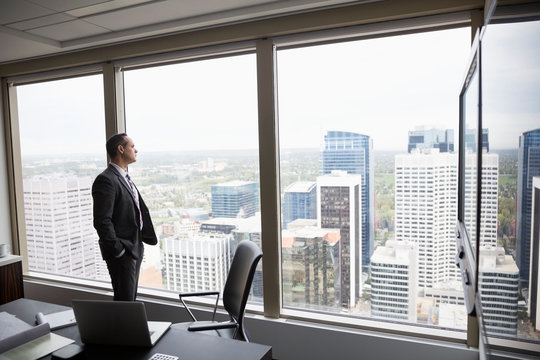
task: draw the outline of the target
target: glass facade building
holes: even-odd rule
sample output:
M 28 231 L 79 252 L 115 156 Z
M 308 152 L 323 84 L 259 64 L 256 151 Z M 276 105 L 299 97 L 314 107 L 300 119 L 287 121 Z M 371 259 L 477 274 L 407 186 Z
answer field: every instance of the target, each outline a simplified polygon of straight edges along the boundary
M 215 218 L 221 217 L 230 218 L 247 218 L 255 215 L 259 207 L 259 187 L 256 182 L 238 181 L 232 181 L 211 186 L 212 204 L 212 216 Z
M 349 174 L 356 174 L 361 175 L 362 179 L 361 188 L 361 216 L 362 262 L 365 272 L 369 268 L 370 260 L 374 247 L 374 194 L 373 145 L 372 140 L 369 136 L 352 132 L 340 131 L 327 131 L 324 137 L 324 147 L 322 153 L 322 174 L 329 174 L 334 170 L 346 171 Z
M 531 250 L 531 230 L 533 177 L 540 176 L 540 129 L 537 129 L 523 133 L 519 140 L 518 166 L 517 203 L 516 225 L 517 229 L 516 234 L 517 259 L 520 275 L 520 280 L 527 283 L 529 279 L 529 273 Z
M 408 132 L 408 153 L 410 153 L 414 148 L 419 150 L 433 148 L 438 148 L 440 152 L 454 152 L 454 130 L 452 129 L 441 130 L 435 129 L 416 129 Z
M 295 182 L 287 187 L 284 192 L 283 215 L 283 228 L 286 228 L 289 223 L 297 219 L 316 219 L 317 212 L 316 191 L 316 182 Z

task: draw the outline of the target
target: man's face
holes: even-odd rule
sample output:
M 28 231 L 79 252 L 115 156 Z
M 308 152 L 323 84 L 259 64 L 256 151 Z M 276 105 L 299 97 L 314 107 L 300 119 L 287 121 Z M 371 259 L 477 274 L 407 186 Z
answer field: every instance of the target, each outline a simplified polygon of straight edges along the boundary
M 136 161 L 137 153 L 138 153 L 137 148 L 136 150 L 133 140 L 129 137 L 125 138 L 127 142 L 124 146 L 120 146 L 119 149 L 123 160 L 127 165 Z

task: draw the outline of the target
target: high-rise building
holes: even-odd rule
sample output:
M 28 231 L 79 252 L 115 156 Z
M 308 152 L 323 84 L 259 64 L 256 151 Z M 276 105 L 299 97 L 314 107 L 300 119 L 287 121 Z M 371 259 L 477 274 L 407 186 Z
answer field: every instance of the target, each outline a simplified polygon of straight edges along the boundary
M 479 266 L 478 273 L 479 271 L 478 287 L 481 298 L 483 323 L 487 333 L 492 335 L 496 334 L 517 336 L 518 309 L 519 283 L 519 271 L 511 255 L 505 255 L 504 248 L 497 248 L 491 245 L 484 245 L 480 247 Z
M 362 201 L 362 175 L 348 174 L 344 171 L 335 170 L 330 174 L 317 177 L 317 211 L 318 227 L 328 229 L 340 229 L 341 238 L 339 258 L 341 269 L 339 276 L 339 298 L 342 307 L 350 309 L 355 306 L 361 294 L 362 282 L 362 254 L 361 249 L 362 239 L 361 227 L 362 211 L 361 207 Z
M 366 272 L 369 267 L 370 258 L 373 252 L 374 236 L 374 173 L 373 150 L 373 144 L 372 140 L 369 136 L 356 133 L 341 131 L 328 131 L 324 137 L 324 147 L 322 153 L 322 174 L 329 174 L 334 170 L 341 170 L 351 174 L 361 175 L 362 179 L 361 190 L 361 213 L 362 263 Z
M 395 239 L 401 241 L 406 241 L 418 244 L 418 288 L 430 288 L 436 283 L 459 279 L 457 268 L 455 264 L 455 238 L 454 231 L 457 214 L 457 155 L 450 153 L 441 153 L 436 149 L 428 149 L 423 153 L 415 152 L 410 154 L 396 155 L 395 160 Z
M 466 129 L 464 143 L 465 141 L 465 147 L 473 150 L 476 151 L 477 143 L 477 133 L 475 129 Z M 482 150 L 485 152 L 489 152 L 489 131 L 487 128 L 483 128 L 485 129 L 482 129 Z
M 230 251 L 231 235 L 216 233 L 212 234 L 208 233 L 183 233 L 164 239 L 162 243 L 163 250 L 165 273 L 166 288 L 170 290 L 185 292 L 193 292 L 211 290 L 223 290 L 230 265 Z
M 23 180 L 24 202 L 29 270 L 34 270 L 93 279 L 108 276 L 105 264 L 101 259 L 98 243 L 98 237 L 93 225 L 93 219 L 91 189 L 91 178 L 70 176 L 72 177 L 41 177 L 27 178 Z M 97 261 L 102 265 L 97 267 Z
M 529 287 L 528 310 L 531 322 L 535 330 L 540 330 L 540 288 L 538 280 L 538 277 L 540 273 L 540 177 L 533 177 L 531 223 L 531 255 L 530 264 Z
M 452 129 L 441 130 L 435 129 L 429 129 L 419 128 L 408 132 L 408 153 L 411 153 L 414 148 L 420 150 L 434 148 L 439 149 L 440 152 L 454 152 L 454 130 Z
M 516 228 L 516 258 L 520 273 L 520 279 L 523 283 L 527 283 L 529 279 L 529 270 L 531 254 L 531 237 L 532 179 L 536 176 L 540 176 L 540 129 L 536 129 L 522 134 L 519 139 L 518 168 L 517 201 Z
M 416 323 L 417 321 L 417 308 L 416 304 L 417 290 L 417 245 L 413 243 L 393 241 L 389 239 L 384 246 L 380 246 L 376 248 L 371 260 L 371 315 L 376 318 L 385 318 Z
M 418 285 L 421 289 L 432 288 L 437 284 L 461 280 L 455 263 L 455 226 L 457 215 L 457 153 L 440 153 L 438 149 L 426 149 L 422 152 L 416 151 L 410 154 L 396 155 L 395 162 L 395 216 L 396 240 L 412 242 L 418 244 Z M 483 156 L 483 183 L 481 205 L 482 203 L 481 243 L 496 243 L 498 190 L 498 155 L 486 153 Z M 476 196 L 476 188 L 473 181 L 466 181 L 466 202 Z M 476 167 L 471 162 L 472 158 L 467 160 L 465 168 L 466 178 L 476 177 Z
M 287 228 L 288 223 L 297 219 L 316 219 L 317 212 L 316 191 L 316 182 L 308 182 L 300 181 L 291 184 L 284 190 L 283 213 L 283 228 Z
M 340 308 L 336 294 L 338 294 L 339 263 L 338 259 L 340 234 L 339 229 L 321 229 L 315 226 L 306 226 L 282 231 L 282 256 L 283 302 L 284 306 L 292 306 L 330 311 L 336 311 Z
M 215 218 L 221 217 L 232 218 L 245 218 L 253 216 L 259 209 L 259 188 L 258 183 L 245 181 L 232 181 L 211 186 L 212 204 L 212 216 Z

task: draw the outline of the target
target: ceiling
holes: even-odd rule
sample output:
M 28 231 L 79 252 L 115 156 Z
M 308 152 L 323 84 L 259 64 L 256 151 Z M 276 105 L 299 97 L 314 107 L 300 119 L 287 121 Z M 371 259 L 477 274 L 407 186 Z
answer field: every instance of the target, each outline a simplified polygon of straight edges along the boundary
M 318 9 L 325 7 L 356 3 L 363 3 L 372 1 L 336 0 L 0 0 L 0 63 L 4 63 L 108 44 L 214 26 Z

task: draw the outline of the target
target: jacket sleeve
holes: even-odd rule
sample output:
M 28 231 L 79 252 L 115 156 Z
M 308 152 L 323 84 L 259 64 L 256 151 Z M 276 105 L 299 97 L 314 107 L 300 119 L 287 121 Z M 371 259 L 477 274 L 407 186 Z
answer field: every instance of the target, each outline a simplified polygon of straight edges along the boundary
M 113 182 L 107 176 L 99 175 L 95 180 L 92 187 L 93 207 L 93 223 L 99 237 L 99 242 L 104 258 L 111 257 L 118 257 L 125 248 L 117 236 L 112 219 L 113 212 L 115 205 L 116 192 Z

